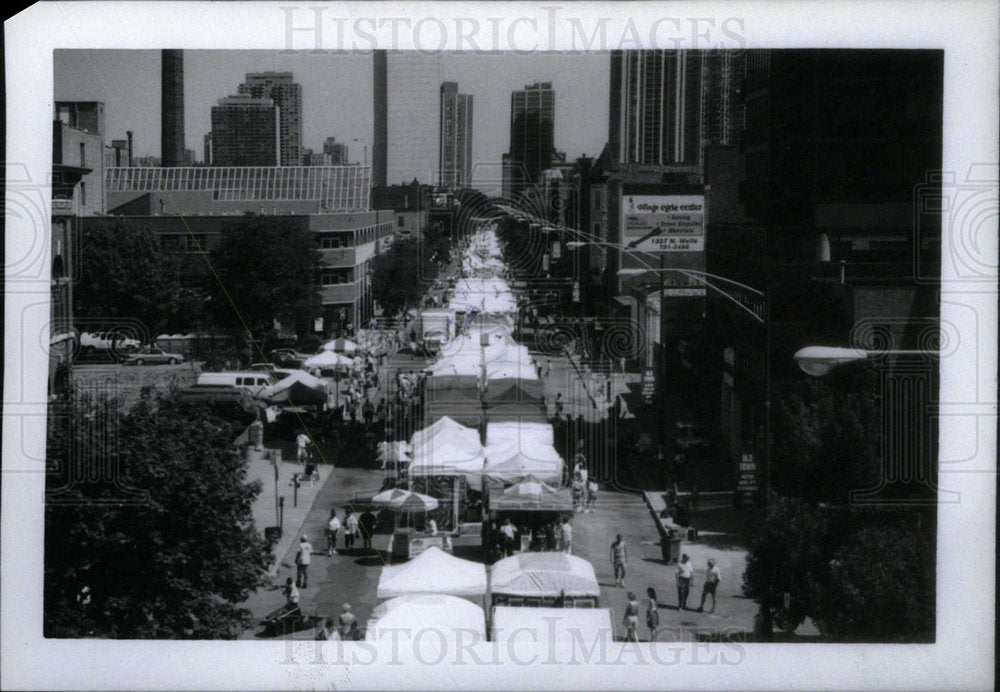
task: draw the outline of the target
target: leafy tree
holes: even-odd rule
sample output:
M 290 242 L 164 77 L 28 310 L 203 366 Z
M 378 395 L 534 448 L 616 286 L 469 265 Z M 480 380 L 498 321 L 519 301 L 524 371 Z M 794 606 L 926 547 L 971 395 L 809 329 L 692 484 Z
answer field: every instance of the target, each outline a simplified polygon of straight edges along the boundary
M 154 401 L 147 389 L 134 409 L 116 422 L 114 402 L 77 397 L 63 417 L 50 416 L 48 493 L 45 507 L 44 630 L 46 637 L 177 638 L 225 638 L 237 635 L 248 614 L 238 606 L 262 582 L 272 558 L 253 524 L 251 505 L 260 488 L 246 479 L 246 463 L 232 446 L 239 427 L 210 415 L 209 410 L 166 397 Z M 102 471 L 98 480 L 85 482 L 83 471 Z
M 848 501 L 850 492 L 876 488 L 882 473 L 881 440 L 882 404 L 879 394 L 878 375 L 874 365 L 864 363 L 853 366 L 842 366 L 823 378 L 810 378 L 802 382 L 776 388 L 774 413 L 772 421 L 772 485 L 777 492 L 805 499 L 811 502 L 825 501 L 843 503 Z
M 206 291 L 209 297 L 210 312 L 218 322 L 250 335 L 259 343 L 271 333 L 276 319 L 284 324 L 294 324 L 299 335 L 310 332 L 313 320 L 322 313 L 322 304 L 318 290 L 320 259 L 314 234 L 307 228 L 283 219 L 250 215 L 225 229 L 221 244 L 210 253 L 212 271 L 207 278 Z
M 745 594 L 768 605 L 778 628 L 793 629 L 810 617 L 823 634 L 834 640 L 883 642 L 932 641 L 934 632 L 935 566 L 933 510 L 876 508 L 866 509 L 827 505 L 811 506 L 799 500 L 777 498 L 765 523 L 751 541 L 743 587 Z
M 76 317 L 85 318 L 88 325 L 106 322 L 109 327 L 120 324 L 121 319 L 139 320 L 145 327 L 145 332 L 134 336 L 149 340 L 166 331 L 174 331 L 191 325 L 199 316 L 191 311 L 191 300 L 182 307 L 184 293 L 180 279 L 179 265 L 174 255 L 161 249 L 156 234 L 147 227 L 119 222 L 113 225 L 86 229 L 81 240 L 81 274 L 78 286 L 74 290 Z
M 387 251 L 377 256 L 372 263 L 372 293 L 375 300 L 381 307 L 386 317 L 396 317 L 419 304 L 425 284 L 433 280 L 437 272 L 435 263 L 422 248 L 421 242 L 413 239 L 398 239 Z

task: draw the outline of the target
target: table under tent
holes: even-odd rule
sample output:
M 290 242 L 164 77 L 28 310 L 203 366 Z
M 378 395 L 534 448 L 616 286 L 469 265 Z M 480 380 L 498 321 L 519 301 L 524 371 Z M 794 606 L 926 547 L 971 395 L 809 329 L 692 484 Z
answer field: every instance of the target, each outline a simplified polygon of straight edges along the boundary
M 502 559 L 493 564 L 490 573 L 491 606 L 572 607 L 597 608 L 600 596 L 600 588 L 593 566 L 586 560 L 566 553 L 556 552 L 530 552 Z

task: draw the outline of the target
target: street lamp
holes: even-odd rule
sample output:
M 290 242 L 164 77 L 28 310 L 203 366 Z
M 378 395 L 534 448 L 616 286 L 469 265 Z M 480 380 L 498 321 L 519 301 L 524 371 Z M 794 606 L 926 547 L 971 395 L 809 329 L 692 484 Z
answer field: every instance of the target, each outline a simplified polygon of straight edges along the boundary
M 827 375 L 835 368 L 841 365 L 880 356 L 908 355 L 935 356 L 937 352 L 916 350 L 870 350 L 851 348 L 819 346 L 808 346 L 797 351 L 793 356 L 802 371 L 809 375 L 819 377 Z

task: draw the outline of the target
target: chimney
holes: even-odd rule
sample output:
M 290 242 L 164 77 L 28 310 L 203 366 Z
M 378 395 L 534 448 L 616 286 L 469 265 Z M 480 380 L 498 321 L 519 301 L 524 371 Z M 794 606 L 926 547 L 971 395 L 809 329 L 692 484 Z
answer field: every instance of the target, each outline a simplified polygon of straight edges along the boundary
M 133 131 L 127 131 L 128 147 L 128 167 L 132 167 L 134 165 L 133 160 Z

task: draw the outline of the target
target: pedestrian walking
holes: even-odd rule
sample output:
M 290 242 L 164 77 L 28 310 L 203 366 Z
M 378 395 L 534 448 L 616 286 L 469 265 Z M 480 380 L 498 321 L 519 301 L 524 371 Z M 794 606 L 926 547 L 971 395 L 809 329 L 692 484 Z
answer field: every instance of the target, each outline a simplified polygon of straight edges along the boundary
M 510 518 L 508 516 L 500 528 L 500 530 L 502 543 L 503 555 L 508 557 L 513 555 L 514 549 L 516 530 Z
M 298 463 L 305 463 L 307 456 L 307 449 L 310 442 L 310 439 L 303 429 L 296 438 L 297 454 L 297 459 Z
M 562 551 L 568 554 L 572 554 L 572 527 L 569 518 L 566 516 L 560 530 L 561 545 Z
M 654 587 L 647 588 L 646 611 L 646 625 L 650 632 L 650 641 L 655 643 L 657 630 L 659 626 L 659 617 L 657 596 Z
M 687 610 L 687 601 L 690 591 L 691 582 L 693 575 L 693 566 L 687 554 L 683 554 L 677 568 L 678 610 Z
M 598 487 L 596 480 L 591 479 L 588 484 L 587 508 L 586 512 L 591 513 L 596 507 Z
M 626 629 L 625 640 L 638 643 L 638 637 L 637 633 L 639 621 L 639 604 L 636 599 L 636 594 L 630 591 L 627 595 L 627 599 L 624 617 L 624 622 Z
M 342 604 L 342 611 L 337 620 L 337 630 L 341 640 L 348 641 L 353 640 L 358 627 L 357 619 L 351 611 L 352 609 L 350 602 Z
M 364 551 L 369 552 L 373 546 L 373 538 L 378 520 L 369 507 L 361 516 L 359 520 Z
M 331 556 L 337 553 L 336 547 L 338 534 L 341 529 L 341 523 L 335 508 L 331 509 L 326 532 L 328 547 L 327 555 Z
M 579 474 L 575 474 L 572 484 L 572 496 L 574 511 L 580 511 L 582 505 L 584 489 L 584 485 Z
M 315 640 L 320 641 L 325 641 L 333 639 L 336 632 L 336 623 L 333 617 L 327 617 L 324 622 L 323 626 L 318 631 L 315 637 Z
M 299 547 L 296 554 L 295 563 L 297 568 L 296 581 L 296 585 L 300 588 L 308 588 L 308 568 L 311 562 L 311 556 L 313 548 L 309 542 L 307 536 L 303 535 L 300 539 Z
M 553 551 L 557 550 L 556 529 L 556 522 L 546 522 L 543 527 L 544 535 L 544 550 L 549 551 Z
M 625 587 L 626 569 L 628 562 L 628 553 L 627 546 L 624 541 L 622 534 L 617 534 L 616 538 L 610 546 L 610 560 L 613 566 L 615 580 L 616 586 Z
M 556 396 L 555 403 L 555 415 L 558 419 L 562 416 L 563 410 L 563 406 L 562 393 L 558 392 Z
M 366 399 L 362 408 L 362 415 L 366 427 L 371 427 L 375 414 L 375 410 L 370 400 Z
M 353 549 L 355 541 L 359 534 L 359 517 L 349 507 L 345 522 L 345 549 L 349 551 Z
M 709 559 L 707 563 L 708 567 L 700 604 L 698 611 L 702 613 L 707 596 L 711 594 L 712 600 L 712 607 L 709 613 L 714 613 L 716 605 L 716 592 L 718 584 L 721 582 L 721 573 L 716 564 L 714 559 Z

